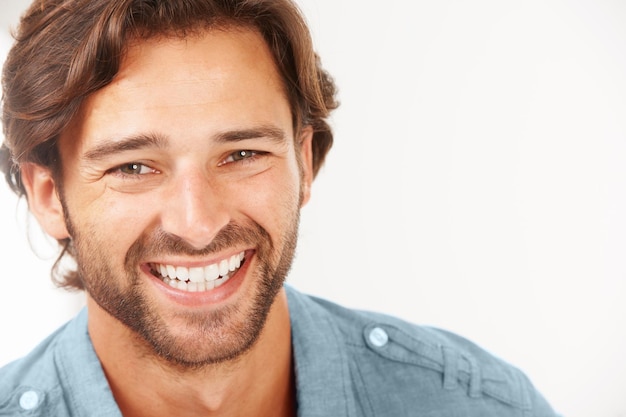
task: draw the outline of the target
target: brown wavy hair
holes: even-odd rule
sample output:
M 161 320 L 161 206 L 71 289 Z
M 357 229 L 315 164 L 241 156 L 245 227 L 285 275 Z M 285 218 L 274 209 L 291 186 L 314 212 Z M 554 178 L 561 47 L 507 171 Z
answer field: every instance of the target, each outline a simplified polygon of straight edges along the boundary
M 323 68 L 313 48 L 311 37 L 305 20 L 298 8 L 291 0 L 35 0 L 23 16 L 14 36 L 15 42 L 5 61 L 2 77 L 2 121 L 5 140 L 0 148 L 0 167 L 11 189 L 20 196 L 25 195 L 19 165 L 28 161 L 49 168 L 61 186 L 57 141 L 60 134 L 76 114 L 85 98 L 110 83 L 117 73 L 129 41 L 161 36 L 184 37 L 213 28 L 250 27 L 260 32 L 268 45 L 282 77 L 291 107 L 295 130 L 304 125 L 313 126 L 313 169 L 316 176 L 333 142 L 333 135 L 327 120 L 331 112 L 338 107 L 334 82 Z M 84 289 L 75 271 L 60 272 L 59 264 L 64 255 L 73 256 L 73 248 L 70 239 L 59 240 L 62 249 L 52 272 L 53 280 L 61 287 Z

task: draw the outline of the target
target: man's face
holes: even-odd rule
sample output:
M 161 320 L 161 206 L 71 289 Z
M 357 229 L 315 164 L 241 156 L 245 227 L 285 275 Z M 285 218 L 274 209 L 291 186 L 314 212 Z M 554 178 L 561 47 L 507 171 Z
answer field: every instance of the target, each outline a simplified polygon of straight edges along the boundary
M 104 310 L 140 335 L 161 357 L 180 366 L 193 367 L 235 358 L 252 345 L 262 328 L 269 309 L 287 274 L 295 249 L 300 205 L 309 197 L 311 132 L 293 132 L 292 116 L 281 81 L 266 45 L 258 33 L 242 30 L 210 31 L 200 36 L 183 39 L 153 39 L 132 44 L 113 83 L 89 96 L 73 124 L 62 135 L 59 142 L 63 172 L 62 200 L 67 226 L 75 247 L 80 274 L 90 297 Z

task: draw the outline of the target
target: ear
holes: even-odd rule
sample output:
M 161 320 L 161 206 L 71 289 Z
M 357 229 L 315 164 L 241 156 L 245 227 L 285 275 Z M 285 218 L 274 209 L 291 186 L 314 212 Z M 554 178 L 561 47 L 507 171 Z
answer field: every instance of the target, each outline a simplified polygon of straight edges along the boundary
M 300 153 L 301 186 L 302 190 L 301 208 L 309 201 L 311 193 L 311 187 L 313 179 L 313 152 L 312 148 L 313 136 L 313 130 L 311 126 L 306 126 L 300 131 L 299 142 L 299 149 L 296 150 Z
M 65 222 L 63 208 L 59 198 L 57 188 L 51 173 L 49 169 L 39 165 L 31 163 L 26 163 L 21 166 L 21 178 L 27 194 L 29 208 L 34 215 L 45 232 L 57 240 L 68 238 L 69 234 Z

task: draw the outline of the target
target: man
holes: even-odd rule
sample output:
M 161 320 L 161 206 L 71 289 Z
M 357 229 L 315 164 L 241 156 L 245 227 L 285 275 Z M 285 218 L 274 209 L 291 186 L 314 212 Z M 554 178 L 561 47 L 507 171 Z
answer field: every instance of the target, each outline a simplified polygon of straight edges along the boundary
M 76 270 L 56 269 L 56 280 L 63 286 L 87 291 L 87 308 L 25 357 L 0 370 L 0 415 L 171 416 L 554 416 L 553 411 L 522 373 L 455 335 L 371 313 L 350 311 L 283 286 L 296 248 L 299 210 L 310 198 L 310 187 L 333 141 L 327 118 L 336 105 L 334 84 L 315 56 L 306 24 L 291 0 L 36 0 L 24 17 L 4 69 L 3 127 L 6 138 L 0 161 L 11 188 L 28 199 L 29 207 L 45 231 L 60 242 L 63 256 L 76 260 Z

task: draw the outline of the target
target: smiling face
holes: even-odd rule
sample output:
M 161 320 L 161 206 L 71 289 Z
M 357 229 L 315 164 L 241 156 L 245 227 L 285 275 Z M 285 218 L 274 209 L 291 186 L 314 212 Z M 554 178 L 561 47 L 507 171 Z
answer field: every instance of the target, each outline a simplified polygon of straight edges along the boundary
M 152 39 L 131 45 L 114 82 L 87 98 L 76 120 L 62 133 L 59 143 L 63 183 L 60 191 L 64 220 L 46 220 L 43 225 L 56 238 L 64 237 L 64 225 L 73 241 L 80 274 L 90 297 L 106 312 L 141 336 L 160 357 L 187 368 L 236 358 L 254 343 L 289 269 L 295 249 L 300 207 L 308 198 L 311 175 L 311 130 L 293 131 L 292 115 L 282 83 L 268 48 L 258 33 L 244 29 L 213 30 L 187 39 Z

